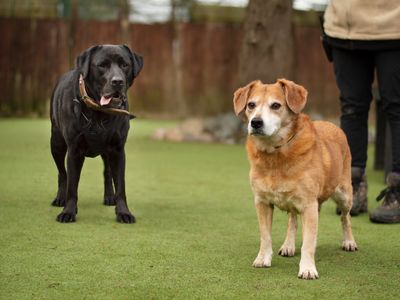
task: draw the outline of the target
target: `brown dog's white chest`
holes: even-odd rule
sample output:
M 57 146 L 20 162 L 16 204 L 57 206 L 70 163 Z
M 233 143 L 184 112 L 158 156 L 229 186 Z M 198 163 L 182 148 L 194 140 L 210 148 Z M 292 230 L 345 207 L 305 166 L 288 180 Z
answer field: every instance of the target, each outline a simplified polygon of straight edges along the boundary
M 276 178 L 268 177 L 259 177 L 250 175 L 252 189 L 255 196 L 255 202 L 262 202 L 276 206 L 281 210 L 288 211 L 301 212 L 304 205 L 304 201 L 305 187 L 291 179 L 289 180 L 284 180 Z

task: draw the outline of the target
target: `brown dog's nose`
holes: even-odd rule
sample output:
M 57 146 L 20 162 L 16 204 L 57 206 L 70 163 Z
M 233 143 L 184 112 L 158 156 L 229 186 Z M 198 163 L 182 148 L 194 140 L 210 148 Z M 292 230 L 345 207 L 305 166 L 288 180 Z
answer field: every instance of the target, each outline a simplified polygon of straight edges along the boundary
M 251 127 L 255 129 L 258 129 L 262 127 L 263 125 L 263 120 L 260 118 L 255 118 L 251 120 Z

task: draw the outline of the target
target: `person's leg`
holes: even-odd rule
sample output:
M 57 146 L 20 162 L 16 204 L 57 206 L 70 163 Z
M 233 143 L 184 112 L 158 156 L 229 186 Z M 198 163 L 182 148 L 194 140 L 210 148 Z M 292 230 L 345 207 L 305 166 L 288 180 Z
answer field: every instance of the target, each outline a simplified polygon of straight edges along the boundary
M 379 90 L 383 105 L 383 109 L 387 117 L 391 132 L 392 144 L 392 154 L 393 160 L 392 167 L 392 171 L 400 173 L 400 50 L 395 51 L 385 51 L 377 52 L 375 56 L 375 61 L 377 72 L 377 77 L 379 86 Z
M 373 81 L 374 73 L 374 58 L 371 52 L 363 51 L 352 51 L 333 48 L 333 62 L 337 85 L 340 91 L 341 111 L 341 128 L 345 131 L 352 155 L 352 173 L 353 195 L 353 206 L 350 213 L 354 216 L 362 212 L 367 212 L 367 185 L 365 173 L 364 174 L 367 160 L 368 134 L 368 117 L 370 105 L 372 98 L 371 86 Z M 341 214 L 338 208 L 336 213 Z
M 371 87 L 374 75 L 374 61 L 371 53 L 364 51 L 352 51 L 333 48 L 333 62 L 337 85 L 340 91 L 341 111 L 341 126 L 346 134 L 349 144 L 352 156 L 352 167 L 356 167 L 365 169 L 367 158 L 368 132 L 368 116 L 370 104 L 372 97 Z
M 392 172 L 388 174 L 387 181 L 388 187 L 382 191 L 378 198 L 379 200 L 383 199 L 382 204 L 370 214 L 371 221 L 381 223 L 400 223 L 400 50 L 390 51 L 383 51 L 375 53 L 375 62 L 377 70 L 377 74 L 380 94 L 382 100 L 383 106 L 391 130 L 392 148 L 392 155 L 393 159 L 392 166 Z

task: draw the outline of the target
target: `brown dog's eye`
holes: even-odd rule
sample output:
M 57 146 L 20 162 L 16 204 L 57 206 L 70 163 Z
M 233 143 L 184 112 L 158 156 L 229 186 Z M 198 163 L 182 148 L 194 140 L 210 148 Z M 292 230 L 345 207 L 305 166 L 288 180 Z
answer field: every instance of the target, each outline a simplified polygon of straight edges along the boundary
M 248 109 L 250 109 L 250 110 L 255 108 L 256 106 L 257 105 L 253 102 L 249 102 L 247 105 Z
M 281 106 L 281 104 L 276 102 L 274 103 L 272 103 L 270 107 L 272 110 L 278 110 Z

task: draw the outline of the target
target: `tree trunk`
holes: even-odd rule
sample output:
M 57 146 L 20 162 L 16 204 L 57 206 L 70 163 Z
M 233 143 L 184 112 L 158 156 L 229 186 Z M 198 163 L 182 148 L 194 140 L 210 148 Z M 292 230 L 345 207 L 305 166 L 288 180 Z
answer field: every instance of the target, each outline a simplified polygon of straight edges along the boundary
M 248 5 L 244 28 L 244 37 L 239 60 L 239 84 L 244 85 L 253 80 L 259 79 L 266 83 L 271 83 L 275 82 L 277 78 L 286 78 L 291 79 L 293 74 L 293 43 L 292 20 L 292 0 L 250 0 Z
M 68 45 L 69 65 L 70 69 L 74 68 L 75 64 L 75 52 L 77 28 L 77 23 L 79 18 L 78 9 L 79 3 L 78 5 L 78 0 L 71 0 L 71 9 L 69 18 L 68 23 Z
M 182 118 L 186 116 L 188 112 L 187 106 L 184 97 L 184 88 L 183 84 L 184 80 L 183 75 L 183 30 L 184 24 L 181 20 L 177 20 L 177 10 L 179 7 L 179 1 L 175 0 L 171 0 L 171 22 L 173 33 L 172 49 L 174 72 L 174 94 L 177 110 L 176 109 L 177 116 Z
M 122 44 L 128 44 L 129 46 L 129 20 L 130 8 L 130 4 L 128 0 L 119 0 L 119 16 L 121 37 L 120 39 Z

